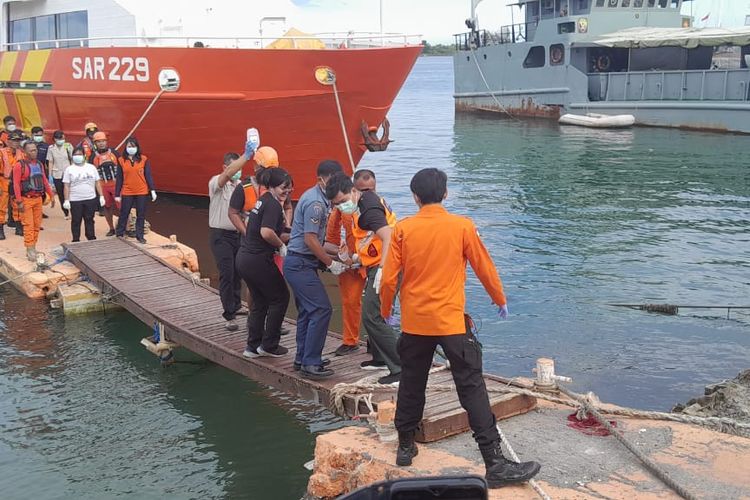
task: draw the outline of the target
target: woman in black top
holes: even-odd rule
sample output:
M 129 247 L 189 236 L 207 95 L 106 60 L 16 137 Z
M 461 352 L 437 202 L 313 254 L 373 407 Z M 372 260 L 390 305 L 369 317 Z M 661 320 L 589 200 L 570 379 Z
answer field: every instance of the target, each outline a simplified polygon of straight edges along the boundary
M 236 258 L 236 268 L 250 290 L 252 298 L 252 307 L 248 320 L 248 341 L 243 356 L 250 358 L 265 356 L 279 357 L 287 353 L 288 349 L 279 345 L 281 327 L 290 298 L 286 283 L 278 267 L 274 262 L 274 254 L 278 253 L 284 256 L 286 252 L 285 238 L 288 242 L 289 234 L 284 232 L 286 224 L 282 205 L 279 200 L 290 189 L 291 180 L 287 172 L 280 168 L 268 169 L 258 180 L 261 186 L 267 190 L 260 198 L 249 214 L 246 233 Z

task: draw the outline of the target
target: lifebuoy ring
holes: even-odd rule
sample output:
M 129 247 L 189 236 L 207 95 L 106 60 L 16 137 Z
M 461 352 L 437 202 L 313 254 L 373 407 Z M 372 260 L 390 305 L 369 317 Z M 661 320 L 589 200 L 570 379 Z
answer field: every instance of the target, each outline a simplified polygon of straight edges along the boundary
M 596 60 L 596 69 L 600 72 L 607 72 L 610 68 L 611 64 L 611 60 L 609 55 L 604 54 L 599 56 Z
M 559 47 L 553 47 L 550 52 L 550 60 L 552 64 L 560 64 L 563 60 L 563 52 L 561 48 Z

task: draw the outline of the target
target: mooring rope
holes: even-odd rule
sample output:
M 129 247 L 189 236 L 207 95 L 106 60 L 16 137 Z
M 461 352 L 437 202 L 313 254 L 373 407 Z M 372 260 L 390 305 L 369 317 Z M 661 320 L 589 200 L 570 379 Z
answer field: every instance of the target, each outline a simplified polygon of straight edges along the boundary
M 479 64 L 476 55 L 475 49 L 470 45 L 469 46 L 472 56 L 481 78 L 485 85 L 489 94 L 498 106 L 502 112 L 508 115 L 512 119 L 520 121 L 508 111 L 506 107 L 502 105 L 496 97 L 494 93 L 491 89 Z
M 505 446 L 512 460 L 516 462 L 516 463 L 520 463 L 520 459 L 500 427 L 500 425 L 496 423 L 496 428 L 499 434 L 501 441 Z M 529 480 L 529 484 L 535 491 L 543 500 L 551 500 L 551 497 L 544 491 L 536 480 L 532 478 Z
M 668 472 L 653 461 L 640 450 L 633 445 L 627 438 L 606 419 L 602 415 L 589 400 L 582 396 L 573 392 L 562 386 L 557 387 L 562 393 L 575 400 L 606 429 L 611 434 L 643 463 L 652 474 L 686 500 L 697 500 L 698 497 L 694 495 L 670 476 Z
M 727 434 L 746 437 L 750 437 L 750 424 L 726 417 L 702 417 L 675 413 L 641 410 L 623 407 L 616 407 L 608 408 L 590 403 L 593 408 L 604 414 L 651 420 L 663 420 L 702 426 Z M 355 382 L 350 384 L 342 383 L 337 384 L 331 391 L 331 410 L 339 416 L 346 417 L 343 401 L 344 396 L 367 392 L 397 391 L 397 386 L 367 383 L 361 384 Z M 509 393 L 523 395 L 536 398 L 574 408 L 581 408 L 579 400 L 573 400 L 531 390 L 507 385 L 500 387 L 487 388 L 487 393 Z M 456 390 L 454 385 L 428 385 L 426 389 L 439 392 Z M 583 395 L 578 395 L 579 398 L 587 398 Z

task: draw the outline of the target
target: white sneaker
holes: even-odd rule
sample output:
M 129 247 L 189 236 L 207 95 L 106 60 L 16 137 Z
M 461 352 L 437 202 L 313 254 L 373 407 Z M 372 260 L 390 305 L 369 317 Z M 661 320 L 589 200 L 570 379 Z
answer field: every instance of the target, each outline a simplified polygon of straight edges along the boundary
M 237 322 L 235 321 L 237 320 L 228 320 L 225 324 L 225 328 L 229 331 L 237 331 L 239 327 Z
M 257 358 L 261 356 L 259 353 L 248 348 L 247 348 L 242 352 L 243 357 L 252 359 Z

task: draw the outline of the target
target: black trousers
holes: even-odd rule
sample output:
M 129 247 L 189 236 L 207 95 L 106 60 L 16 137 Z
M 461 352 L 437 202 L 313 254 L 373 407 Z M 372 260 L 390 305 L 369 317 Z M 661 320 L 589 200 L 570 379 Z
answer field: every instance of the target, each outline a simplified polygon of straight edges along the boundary
M 121 202 L 121 209 L 116 230 L 116 236 L 124 236 L 131 210 L 134 206 L 136 209 L 136 238 L 141 239 L 144 237 L 144 232 L 146 209 L 146 202 L 150 199 L 150 195 L 123 195 Z
M 69 216 L 69 211 L 62 207 L 64 201 L 64 185 L 61 179 L 57 179 L 53 179 L 56 192 L 57 193 L 60 205 L 65 216 Z M 71 204 L 72 206 L 72 201 Z
M 219 289 L 224 319 L 231 320 L 235 318 L 235 314 L 241 307 L 241 289 L 242 279 L 235 267 L 235 259 L 240 246 L 240 235 L 237 231 L 209 228 L 209 242 L 219 273 Z
M 248 334 L 247 346 L 253 350 L 260 346 L 267 351 L 278 348 L 281 331 L 281 326 L 289 303 L 290 297 L 286 282 L 273 259 L 272 254 L 250 254 L 240 251 L 236 257 L 237 269 L 250 290 L 252 298 L 252 306 L 247 320 Z
M 494 413 L 492 413 L 486 388 L 482 373 L 482 359 L 481 346 L 471 333 L 455 335 L 434 336 L 416 335 L 403 333 L 397 345 L 402 367 L 394 424 L 399 432 L 415 431 L 422 418 L 425 402 L 425 390 L 436 346 L 441 345 L 450 363 L 450 368 L 462 407 L 466 410 L 474 438 L 481 449 L 499 440 Z
M 71 220 L 71 225 L 72 241 L 77 243 L 80 239 L 81 222 L 83 221 L 85 228 L 85 235 L 88 240 L 96 240 L 94 216 L 98 208 L 98 198 L 96 197 L 89 200 L 79 201 L 71 201 L 71 206 L 70 211 L 72 215 Z

